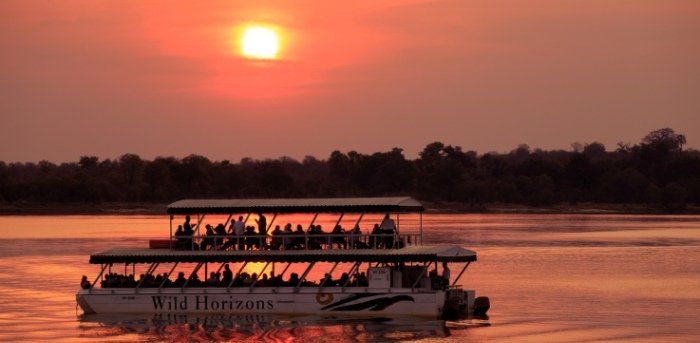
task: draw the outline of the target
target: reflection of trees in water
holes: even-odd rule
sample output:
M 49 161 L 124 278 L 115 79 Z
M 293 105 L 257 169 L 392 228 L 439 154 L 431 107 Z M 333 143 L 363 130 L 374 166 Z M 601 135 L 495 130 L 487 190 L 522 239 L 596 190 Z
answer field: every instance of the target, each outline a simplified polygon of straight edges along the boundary
M 450 335 L 444 321 L 415 318 L 373 318 L 369 319 L 307 316 L 301 317 L 281 317 L 259 314 L 237 315 L 215 314 L 209 315 L 169 314 L 157 314 L 150 317 L 140 317 L 109 315 L 84 315 L 81 319 L 82 338 L 95 339 L 139 335 L 139 339 L 165 341 L 199 341 L 258 340 L 275 342 L 300 340 L 309 341 L 362 342 L 379 340 L 384 341 L 400 341 L 434 337 L 445 337 Z

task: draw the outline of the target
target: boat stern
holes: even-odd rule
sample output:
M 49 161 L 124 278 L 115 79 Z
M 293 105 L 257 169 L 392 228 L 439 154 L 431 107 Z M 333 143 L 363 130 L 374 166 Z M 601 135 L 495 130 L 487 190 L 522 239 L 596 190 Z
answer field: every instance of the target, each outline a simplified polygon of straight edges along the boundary
M 88 290 L 80 290 L 76 295 L 76 301 L 85 314 L 94 314 L 96 313 L 94 309 L 90 306 L 87 300 L 87 298 Z
M 474 310 L 475 292 L 474 290 L 465 290 L 460 287 L 451 286 L 445 292 L 445 298 L 443 310 L 443 317 L 448 318 L 457 318 L 472 315 Z

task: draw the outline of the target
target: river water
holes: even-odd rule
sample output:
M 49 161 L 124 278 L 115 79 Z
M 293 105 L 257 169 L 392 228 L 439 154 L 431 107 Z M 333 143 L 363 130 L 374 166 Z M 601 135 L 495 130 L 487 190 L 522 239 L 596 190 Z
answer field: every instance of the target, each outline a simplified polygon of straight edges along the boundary
M 630 341 L 641 342 L 677 341 L 698 342 L 700 338 L 700 216 L 485 214 L 448 215 L 424 214 L 422 220 L 425 244 L 458 244 L 477 251 L 479 260 L 470 266 L 460 283 L 492 299 L 488 320 L 447 321 L 406 318 L 353 319 L 325 317 L 274 317 L 253 315 L 239 316 L 82 316 L 76 306 L 74 297 L 81 275 L 97 276 L 98 268 L 87 263 L 90 253 L 115 246 L 145 246 L 149 238 L 168 237 L 169 221 L 166 216 L 42 216 L 0 217 L 1 236 L 0 243 L 0 341 L 113 342 L 204 341 L 365 342 L 406 341 L 436 342 L 499 341 L 532 342 Z M 401 217 L 402 233 L 418 232 L 419 218 Z M 295 216 L 277 219 L 282 222 L 302 223 L 307 219 Z M 335 222 L 335 217 L 320 220 L 326 229 Z M 364 217 L 363 228 L 380 219 Z M 342 225 L 351 226 L 356 218 L 345 217 Z

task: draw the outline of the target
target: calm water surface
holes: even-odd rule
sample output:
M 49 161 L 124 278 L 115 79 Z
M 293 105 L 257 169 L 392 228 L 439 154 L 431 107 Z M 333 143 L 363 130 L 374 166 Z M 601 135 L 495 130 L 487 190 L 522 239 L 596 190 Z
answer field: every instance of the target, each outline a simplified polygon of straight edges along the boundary
M 461 283 L 491 298 L 490 319 L 453 322 L 408 318 L 378 318 L 367 320 L 325 317 L 213 316 L 137 317 L 81 316 L 73 298 L 83 273 L 94 279 L 99 270 L 87 262 L 90 253 L 114 246 L 145 246 L 148 239 L 166 237 L 170 226 L 166 217 L 132 216 L 44 216 L 0 217 L 1 236 L 0 243 L 0 341 L 52 341 L 56 342 L 97 341 L 236 341 L 247 340 L 323 342 L 419 341 L 423 342 L 508 341 L 526 342 L 671 341 L 700 342 L 700 216 L 548 215 L 427 215 L 422 218 L 426 244 L 445 243 L 459 244 L 478 251 L 478 262 L 470 266 Z M 418 219 L 401 217 L 405 232 L 416 230 Z M 280 220 L 304 223 L 306 219 L 293 217 Z M 366 218 L 364 228 L 380 218 Z M 329 218 L 322 222 L 327 229 L 335 219 Z M 347 217 L 344 225 L 351 226 L 355 219 Z

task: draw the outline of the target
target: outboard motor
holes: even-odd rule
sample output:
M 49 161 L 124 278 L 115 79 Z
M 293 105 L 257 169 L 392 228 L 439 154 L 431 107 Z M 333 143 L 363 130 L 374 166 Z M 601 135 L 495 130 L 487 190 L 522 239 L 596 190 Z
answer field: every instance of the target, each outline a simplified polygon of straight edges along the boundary
M 481 296 L 474 299 L 474 308 L 473 312 L 474 316 L 485 316 L 487 312 L 490 308 L 490 301 L 488 297 L 484 296 Z

